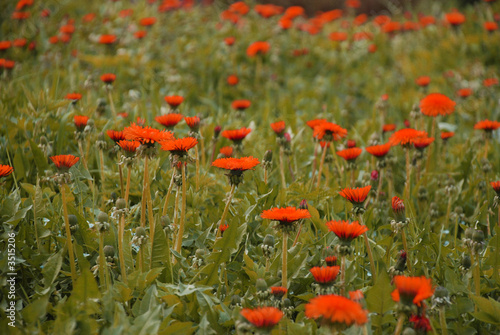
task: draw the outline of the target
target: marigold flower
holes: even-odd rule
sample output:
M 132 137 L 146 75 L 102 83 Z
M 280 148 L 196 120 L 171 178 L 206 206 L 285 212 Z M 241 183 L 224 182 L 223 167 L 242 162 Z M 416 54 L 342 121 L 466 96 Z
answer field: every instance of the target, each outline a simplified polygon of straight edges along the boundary
M 457 91 L 457 95 L 462 98 L 464 98 L 468 97 L 473 93 L 472 89 L 468 88 L 462 88 Z
M 356 159 L 362 152 L 362 150 L 361 148 L 353 147 L 354 148 L 350 148 L 346 149 L 336 152 L 337 155 L 343 158 L 347 161 L 352 161 Z
M 345 297 L 334 295 L 323 295 L 311 299 L 305 307 L 305 314 L 307 318 L 318 319 L 332 326 L 343 325 L 348 327 L 354 324 L 362 325 L 368 322 L 368 312 L 362 308 L 359 304 Z
M 248 100 L 234 100 L 231 105 L 233 109 L 242 111 L 250 107 L 251 106 L 251 102 Z
M 415 148 L 421 150 L 425 149 L 428 146 L 432 143 L 434 142 L 434 137 L 419 137 L 421 138 L 416 138 L 413 142 Z
M 360 188 L 348 188 L 342 189 L 339 193 L 340 195 L 349 201 L 354 205 L 357 207 L 362 207 L 364 202 L 366 199 L 370 190 L 371 190 L 371 185 L 370 185 Z
M 488 132 L 492 132 L 492 131 L 497 129 L 500 128 L 500 122 L 497 121 L 483 120 L 478 122 L 474 125 L 474 129 L 478 129 L 487 131 Z
M 184 119 L 186 123 L 190 128 L 193 131 L 198 131 L 200 122 L 200 118 L 197 116 L 193 116 L 195 117 L 185 117 Z
M 311 214 L 309 213 L 308 209 L 298 209 L 294 207 L 289 206 L 285 208 L 280 208 L 278 207 L 265 210 L 261 213 L 261 218 L 268 219 L 279 222 L 276 228 L 284 230 L 293 229 L 295 226 L 296 221 L 303 219 L 310 218 Z
M 340 220 L 336 221 L 334 220 L 326 223 L 326 225 L 330 231 L 334 232 L 334 233 L 341 241 L 345 243 L 349 243 L 353 240 L 367 231 L 368 231 L 368 227 L 364 225 L 360 225 L 358 221 L 348 222 L 349 221 Z
M 500 181 L 492 181 L 494 182 L 490 182 L 490 184 L 497 194 L 498 195 L 500 196 Z
M 106 73 L 102 75 L 101 74 L 100 80 L 107 84 L 112 84 L 116 79 L 116 75 L 111 73 Z
M 132 125 L 124 129 L 124 133 L 127 140 L 135 140 L 147 145 L 154 145 L 155 142 L 159 142 L 167 140 L 171 140 L 174 138 L 172 133 L 168 131 L 163 130 L 161 131 L 157 129 L 149 127 L 145 127 L 132 123 Z
M 12 167 L 9 165 L 0 165 L 0 178 L 8 176 L 13 172 L 13 167 Z
M 446 115 L 451 114 L 454 110 L 456 103 L 445 95 L 437 93 L 430 94 L 420 101 L 420 107 L 421 113 L 425 115 L 434 117 L 440 115 Z
M 222 131 L 221 135 L 226 138 L 237 143 L 243 141 L 243 140 L 252 130 L 248 128 L 243 127 L 243 128 L 235 130 L 226 130 Z
M 122 140 L 125 140 L 125 135 L 123 131 L 107 130 L 106 134 L 107 132 L 108 137 L 116 143 L 117 143 Z
M 497 78 L 488 78 L 483 80 L 483 86 L 488 87 L 489 87 L 493 86 L 498 85 L 499 81 Z
M 299 6 L 291 6 L 286 9 L 284 14 L 282 15 L 290 19 L 293 19 L 299 16 L 301 16 L 305 15 L 305 11 L 303 7 Z
M 279 322 L 283 316 L 283 312 L 278 309 L 274 307 L 261 307 L 253 309 L 244 308 L 240 313 L 247 321 L 257 328 L 261 328 L 270 329 L 279 323 Z
M 75 115 L 73 121 L 74 119 L 74 123 L 78 131 L 83 131 L 87 125 L 89 118 L 88 116 L 80 115 Z
M 167 103 L 170 107 L 175 108 L 179 106 L 184 100 L 184 99 L 182 96 L 174 95 L 171 96 L 165 96 L 164 98 Z
M 120 148 L 123 150 L 127 153 L 131 154 L 135 153 L 138 148 L 141 144 L 141 142 L 132 140 L 133 141 L 127 140 L 121 140 L 116 143 L 120 146 Z
M 51 156 L 50 158 L 56 166 L 60 171 L 66 171 L 68 170 L 79 161 L 79 157 L 76 157 L 72 155 L 57 155 L 55 156 Z
M 425 87 L 429 85 L 431 81 L 431 78 L 427 76 L 419 76 L 415 81 L 418 86 Z
M 286 17 L 282 17 L 278 22 L 279 25 L 281 29 L 285 30 L 290 29 L 293 25 L 293 21 L 290 19 Z
M 466 21 L 465 15 L 462 14 L 458 12 L 453 12 L 449 13 L 446 13 L 445 16 L 446 21 L 453 26 L 457 27 L 458 26 L 462 24 Z
M 456 134 L 453 132 L 442 132 L 440 135 L 442 140 L 446 140 L 454 136 Z
M 249 57 L 253 57 L 259 54 L 261 55 L 265 55 L 270 49 L 270 45 L 268 42 L 258 41 L 253 43 L 248 47 L 246 52 Z
M 324 122 L 317 125 L 314 129 L 313 136 L 319 140 L 331 141 L 334 140 L 339 140 L 339 139 L 347 136 L 347 130 L 336 124 L 331 122 Z
M 385 134 L 385 132 L 390 132 L 395 130 L 396 129 L 396 125 L 394 124 L 385 124 L 384 126 L 383 124 L 382 130 Z
M 288 290 L 284 287 L 279 286 L 275 287 L 271 287 L 271 293 L 275 298 L 279 300 L 286 294 Z
M 148 18 L 144 18 L 140 19 L 139 24 L 142 26 L 151 26 L 155 24 L 157 20 L 156 17 L 146 17 Z
M 405 128 L 399 130 L 392 134 L 392 135 L 389 139 L 389 143 L 394 146 L 399 144 L 403 146 L 407 146 L 413 144 L 415 140 L 415 139 L 428 136 L 426 135 L 428 134 L 424 131 L 420 131 L 410 128 Z
M 171 129 L 172 128 L 176 125 L 182 120 L 184 116 L 182 114 L 172 113 L 171 113 L 155 117 L 155 121 L 156 121 L 167 128 L 167 129 Z
M 400 302 L 405 305 L 410 305 L 414 304 L 420 307 L 422 301 L 432 296 L 434 292 L 431 283 L 431 279 L 423 276 L 421 277 L 416 277 L 394 276 L 394 283 L 396 288 L 391 294 L 393 301 Z
M 184 137 L 186 138 L 174 139 L 160 142 L 161 149 L 165 151 L 169 151 L 172 155 L 182 156 L 186 155 L 188 150 L 194 147 L 198 142 L 197 138 L 189 137 Z
M 234 86 L 238 84 L 239 80 L 239 78 L 235 75 L 230 75 L 227 77 L 227 81 L 228 85 Z
M 220 158 L 215 160 L 211 165 L 217 167 L 224 169 L 229 170 L 236 173 L 241 172 L 252 169 L 260 163 L 259 159 L 249 156 L 251 157 L 233 158 Z
M 226 147 L 223 147 L 219 150 L 220 154 L 227 158 L 232 156 L 233 151 L 233 147 L 229 146 L 224 146 Z
M 340 267 L 338 266 L 326 266 L 322 267 L 314 267 L 310 269 L 315 281 L 320 284 L 331 284 L 336 278 L 340 271 Z
M 391 147 L 392 147 L 390 143 L 387 143 L 383 144 L 366 147 L 365 150 L 372 155 L 378 158 L 381 158 L 388 154 L 389 151 Z
M 271 123 L 270 125 L 273 130 L 278 136 L 282 136 L 285 130 L 285 121 L 278 121 L 274 123 Z
M 73 100 L 75 102 L 81 99 L 82 97 L 82 95 L 78 93 L 68 93 L 65 97 L 65 99 L 69 100 Z
M 115 35 L 109 35 L 104 34 L 106 35 L 101 35 L 99 39 L 99 43 L 109 45 L 115 43 L 117 38 L 116 37 Z

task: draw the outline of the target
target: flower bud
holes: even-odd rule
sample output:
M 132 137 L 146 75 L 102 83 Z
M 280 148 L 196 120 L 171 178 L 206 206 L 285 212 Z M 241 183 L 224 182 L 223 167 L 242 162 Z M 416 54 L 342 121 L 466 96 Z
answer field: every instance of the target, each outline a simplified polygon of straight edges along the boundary
M 256 285 L 257 291 L 266 291 L 268 288 L 268 286 L 265 280 L 261 278 L 259 278 L 258 280 L 257 278 Z
M 271 247 L 274 247 L 275 243 L 275 240 L 273 235 L 268 234 L 268 235 L 265 236 L 263 243 L 264 244 Z
M 68 221 L 70 226 L 74 226 L 78 224 L 78 220 L 76 216 L 71 214 L 69 215 L 68 216 Z
M 127 204 L 126 203 L 125 199 L 121 198 L 118 198 L 116 201 L 116 208 L 120 210 L 123 209 L 125 209 Z
M 115 250 L 113 246 L 109 245 L 105 245 L 103 249 L 105 257 L 109 257 L 113 258 L 115 254 Z
M 465 253 L 462 257 L 461 261 L 461 265 L 464 269 L 468 269 L 470 268 L 472 264 L 470 256 L 466 254 Z
M 484 241 L 484 232 L 481 230 L 475 230 L 472 236 L 473 241 L 479 243 L 485 242 Z
M 304 198 L 300 203 L 298 207 L 300 209 L 308 209 L 308 205 L 306 200 Z
M 171 224 L 171 220 L 170 220 L 168 215 L 165 215 L 161 217 L 161 223 L 163 227 L 169 226 Z
M 267 150 L 264 155 L 263 161 L 266 162 L 271 162 L 272 160 L 272 152 L 271 150 Z
M 370 175 L 371 180 L 375 181 L 379 179 L 379 172 L 377 170 L 373 170 Z
M 138 227 L 135 232 L 137 237 L 144 237 L 146 236 L 146 232 L 144 228 L 142 227 Z
M 108 215 L 106 213 L 102 212 L 100 212 L 97 217 L 97 221 L 100 222 L 108 222 Z

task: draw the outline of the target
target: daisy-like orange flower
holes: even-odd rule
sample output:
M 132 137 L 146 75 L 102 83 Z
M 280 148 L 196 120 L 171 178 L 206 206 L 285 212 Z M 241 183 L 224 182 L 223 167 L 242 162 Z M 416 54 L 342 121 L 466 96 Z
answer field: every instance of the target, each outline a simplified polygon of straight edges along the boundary
M 367 197 L 371 189 L 371 185 L 370 185 L 360 188 L 348 188 L 342 189 L 339 193 L 340 195 L 352 203 L 354 206 L 359 207 L 363 207 L 363 204 Z
M 349 35 L 345 32 L 333 32 L 329 34 L 329 38 L 331 41 L 335 41 L 339 42 L 347 40 L 348 36 Z
M 173 96 L 165 96 L 164 98 L 168 105 L 172 108 L 176 108 L 184 101 L 184 97 L 176 95 L 171 95 Z
M 395 276 L 394 281 L 396 288 L 391 294 L 393 300 L 401 303 L 405 305 L 410 306 L 414 304 L 420 307 L 422 301 L 432 296 L 434 292 L 432 288 L 431 279 L 423 276 L 421 277 L 417 277 Z
M 100 80 L 107 84 L 112 84 L 116 79 L 116 75 L 111 73 L 106 73 L 102 75 L 101 74 Z
M 365 150 L 372 155 L 378 158 L 382 158 L 386 156 L 388 153 L 391 147 L 392 147 L 390 143 L 387 143 L 383 144 L 366 147 Z
M 483 26 L 485 27 L 483 28 L 489 32 L 492 32 L 496 30 L 498 30 L 498 24 L 496 22 L 490 21 L 489 22 L 485 22 Z
M 258 41 L 253 43 L 248 47 L 246 52 L 249 57 L 253 57 L 257 55 L 265 55 L 270 49 L 270 45 L 268 42 Z
M 446 115 L 450 114 L 454 111 L 456 103 L 445 95 L 438 93 L 433 93 L 428 95 L 420 101 L 420 107 L 421 113 L 425 115 L 434 117 L 440 115 Z
M 127 157 L 133 157 L 138 148 L 141 144 L 141 142 L 137 141 L 121 140 L 117 142 L 117 143 L 124 152 Z
M 136 39 L 140 39 L 144 38 L 147 34 L 147 31 L 143 30 L 139 30 L 139 31 L 134 32 L 134 36 Z
M 172 129 L 173 128 L 183 119 L 183 115 L 182 114 L 172 113 L 171 113 L 163 115 L 154 117 L 156 118 L 154 119 L 159 123 L 164 126 L 168 129 Z
M 487 132 L 492 132 L 492 131 L 497 129 L 500 128 L 500 122 L 497 121 L 483 120 L 478 122 L 474 125 L 474 129 L 481 130 L 483 130 Z
M 281 136 L 282 136 L 285 130 L 286 124 L 285 126 L 285 121 L 278 121 L 274 123 L 271 123 L 270 125 L 271 127 L 276 134 L 276 135 Z
M 458 12 L 449 12 L 451 13 L 446 13 L 445 16 L 446 21 L 453 26 L 457 27 L 464 23 L 466 20 L 465 15 L 462 14 Z
M 415 81 L 415 82 L 418 86 L 425 87 L 429 85 L 431 81 L 431 78 L 427 76 L 419 76 Z
M 472 89 L 468 88 L 462 88 L 457 91 L 457 95 L 462 98 L 466 98 L 470 96 L 473 92 Z
M 413 142 L 415 148 L 419 150 L 423 150 L 424 149 L 434 142 L 434 137 L 422 137 L 415 139 Z
M 440 135 L 442 140 L 447 140 L 455 135 L 455 133 L 453 132 L 441 132 L 441 134 Z
M 184 119 L 186 123 L 193 132 L 197 132 L 199 130 L 200 118 L 197 116 L 193 116 L 195 117 L 185 117 Z
M 236 41 L 235 37 L 229 36 L 231 37 L 228 37 L 224 38 L 224 41 L 227 46 L 232 46 L 235 42 Z
M 75 157 L 74 155 L 57 155 L 55 156 L 51 156 L 50 158 L 59 170 L 60 171 L 67 171 L 74 165 L 79 161 L 79 157 Z
M 382 130 L 385 134 L 385 132 L 390 132 L 395 130 L 396 128 L 396 124 L 385 124 L 386 125 L 383 125 Z
M 251 106 L 251 102 L 248 100 L 234 100 L 231 105 L 233 109 L 237 110 L 242 111 L 250 107 Z
M 234 86 L 238 84 L 239 80 L 239 78 L 235 75 L 230 75 L 228 76 L 226 82 L 227 80 L 228 85 Z
M 252 131 L 250 130 L 252 129 L 243 127 L 243 128 L 235 130 L 226 130 L 222 131 L 221 135 L 226 138 L 234 142 L 239 143 Z
M 125 135 L 123 131 L 107 130 L 106 134 L 107 132 L 108 137 L 116 143 L 117 143 L 122 140 L 125 140 Z
M 105 34 L 100 36 L 99 41 L 100 44 L 110 45 L 116 42 L 117 39 L 115 35 L 114 35 Z
M 219 151 L 223 156 L 227 158 L 232 156 L 233 150 L 234 150 L 233 147 L 229 146 L 225 146 L 227 147 L 222 147 Z
M 335 140 L 335 141 L 347 136 L 347 130 L 336 124 L 331 122 L 324 122 L 317 125 L 314 129 L 313 136 L 319 140 L 330 141 Z
M 154 17 L 146 17 L 148 18 L 144 18 L 140 19 L 139 23 L 141 26 L 145 26 L 145 27 L 154 25 L 156 23 L 157 19 Z
M 260 162 L 258 159 L 250 156 L 251 157 L 231 158 L 220 158 L 215 160 L 211 165 L 223 169 L 230 171 L 228 175 L 231 183 L 237 185 L 242 181 L 241 176 L 244 171 L 254 169 Z
M 500 195 L 500 181 L 492 181 L 494 182 L 490 182 L 490 184 L 497 194 L 499 197 Z
M 392 199 L 392 209 L 395 215 L 398 222 L 403 222 L 406 220 L 405 211 L 405 206 L 403 200 L 396 196 L 395 195 Z
M 321 322 L 333 327 L 341 325 L 348 327 L 354 324 L 362 325 L 368 322 L 368 312 L 362 308 L 359 304 L 349 299 L 342 296 L 332 295 L 321 295 L 310 300 L 308 304 L 305 307 L 305 313 L 306 317 L 314 319 L 319 319 Z
M 168 131 L 160 130 L 153 128 L 140 126 L 132 122 L 131 126 L 125 128 L 124 130 L 125 138 L 128 140 L 133 140 L 138 141 L 146 145 L 153 146 L 154 143 L 168 140 L 172 140 L 174 138 L 172 133 Z
M 360 225 L 358 221 L 354 221 L 350 223 L 347 221 L 341 220 L 336 221 L 330 221 L 326 223 L 327 228 L 331 231 L 344 243 L 348 244 L 353 240 L 364 233 L 368 231 L 368 227 L 364 225 Z
M 287 293 L 288 290 L 284 287 L 280 286 L 275 286 L 277 287 L 271 287 L 271 293 L 276 299 L 281 300 L 283 296 Z
M 229 225 L 227 224 L 222 224 L 222 222 L 219 226 L 219 228 L 218 228 L 221 233 L 221 237 L 223 235 L 224 231 L 228 229 L 229 227 Z
M 353 147 L 348 149 L 347 149 L 336 152 L 337 155 L 343 158 L 347 161 L 353 161 L 362 153 L 362 149 L 361 148 Z
M 80 115 L 75 115 L 73 120 L 75 125 L 75 126 L 79 132 L 83 131 L 87 125 L 89 118 L 88 116 Z
M 65 97 L 65 99 L 69 100 L 73 100 L 71 101 L 75 102 L 81 99 L 82 97 L 82 95 L 78 93 L 68 93 Z
M 488 87 L 494 86 L 499 84 L 499 80 L 496 78 L 488 78 L 483 80 L 483 86 Z
M 320 284 L 327 285 L 333 283 L 338 275 L 340 271 L 340 267 L 338 266 L 326 266 L 322 267 L 314 267 L 309 270 L 312 274 L 316 282 Z
M 245 308 L 239 313 L 256 328 L 270 329 L 274 327 L 280 321 L 283 316 L 283 312 L 278 309 L 274 307 L 262 307 L 258 308 L 252 309 Z
M 306 122 L 306 123 L 310 128 L 314 130 L 316 126 L 317 126 L 322 123 L 327 122 L 327 120 L 325 119 L 314 119 L 312 120 Z
M 412 128 L 405 128 L 399 130 L 392 134 L 392 135 L 389 139 L 389 143 L 394 146 L 399 144 L 403 146 L 408 146 L 412 145 L 417 138 L 426 137 L 427 137 L 427 133 L 424 131 L 419 131 Z
M 13 172 L 13 167 L 12 167 L 9 165 L 0 165 L 0 178 L 8 176 Z
M 171 154 L 179 156 L 185 156 L 189 149 L 193 148 L 198 142 L 197 138 L 191 137 L 184 137 L 186 138 L 174 139 L 161 142 L 161 149 L 165 151 L 169 151 Z
M 283 225 L 289 225 L 299 220 L 309 218 L 312 216 L 307 209 L 299 209 L 289 206 L 285 208 L 280 208 L 278 207 L 267 210 L 265 210 L 261 213 L 261 217 L 267 219 L 278 221 Z

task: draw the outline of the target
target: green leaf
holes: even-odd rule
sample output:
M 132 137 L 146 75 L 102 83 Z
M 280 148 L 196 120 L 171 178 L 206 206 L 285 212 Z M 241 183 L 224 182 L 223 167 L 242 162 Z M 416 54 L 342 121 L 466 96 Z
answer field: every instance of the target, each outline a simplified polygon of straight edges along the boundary
M 63 255 L 62 257 L 63 252 L 67 252 L 67 248 L 62 248 L 56 253 L 50 256 L 47 261 L 44 265 L 42 270 L 42 274 L 44 278 L 44 287 L 50 287 L 57 277 L 60 271 L 62 265 L 63 259 Z
M 156 221 L 155 228 L 155 234 L 153 243 L 152 258 L 152 263 L 151 267 L 153 268 L 165 266 L 164 265 L 165 262 L 169 262 L 168 256 L 167 239 L 165 234 L 160 223 Z
M 328 233 L 328 229 L 321 218 L 320 217 L 318 210 L 316 208 L 312 206 L 308 206 L 309 213 L 311 214 L 311 220 L 317 230 L 323 232 L 324 234 Z
M 195 332 L 195 328 L 193 328 L 193 323 L 191 322 L 174 322 L 166 328 L 159 332 L 158 335 L 168 335 L 172 334 L 181 335 L 189 335 L 194 333 Z
M 471 314 L 475 317 L 480 320 L 485 322 L 500 325 L 500 303 L 491 298 L 487 299 L 482 297 L 474 296 L 470 296 L 475 303 L 479 311 Z
M 158 291 L 157 290 L 156 285 L 153 284 L 147 289 L 145 294 L 142 300 L 141 301 L 139 310 L 137 315 L 141 315 L 154 308 L 158 305 L 157 299 L 157 295 Z
M 392 287 L 389 277 L 385 271 L 382 271 L 377 279 L 375 285 L 366 292 L 366 300 L 369 311 L 377 314 L 372 317 L 372 321 L 373 325 L 377 327 L 381 327 L 383 323 L 383 318 L 386 313 L 390 311 L 394 304 L 394 303 L 391 297 Z
M 31 151 L 34 157 L 35 164 L 38 170 L 38 175 L 43 175 L 44 171 L 49 169 L 47 159 L 43 153 L 37 145 L 30 139 L 29 142 Z
M 199 324 L 199 327 L 196 333 L 198 335 L 212 335 L 217 333 L 210 327 L 210 323 L 208 321 L 207 316 L 208 315 L 204 314 Z
M 22 314 L 24 319 L 27 323 L 34 323 L 45 315 L 48 303 L 49 295 L 47 295 L 37 299 L 33 301 L 22 310 Z
M 159 305 L 154 308 L 141 315 L 135 319 L 134 324 L 130 328 L 130 334 L 143 335 L 155 334 L 157 333 L 161 323 L 160 315 L 161 305 Z

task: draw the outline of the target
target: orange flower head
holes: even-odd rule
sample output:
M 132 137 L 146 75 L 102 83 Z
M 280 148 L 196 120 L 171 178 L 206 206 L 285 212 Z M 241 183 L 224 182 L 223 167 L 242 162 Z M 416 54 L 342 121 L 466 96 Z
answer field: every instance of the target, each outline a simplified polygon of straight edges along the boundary
M 309 270 L 312 274 L 316 283 L 318 283 L 322 285 L 328 285 L 332 284 L 335 280 L 340 271 L 340 267 L 338 266 L 326 266 L 322 267 L 314 267 Z
M 385 33 L 389 34 L 393 34 L 401 30 L 401 25 L 399 22 L 393 21 L 392 21 L 385 23 L 381 28 L 381 30 Z
M 447 140 L 455 135 L 455 133 L 453 132 L 442 132 L 440 135 L 442 140 Z
M 11 48 L 12 44 L 12 42 L 10 41 L 0 41 L 0 51 L 3 51 L 8 49 Z
M 497 196 L 500 196 L 500 181 L 492 181 L 494 182 L 490 182 L 490 184 L 497 194 Z
M 181 96 L 175 95 L 171 95 L 173 96 L 165 96 L 164 98 L 167 103 L 170 107 L 175 109 L 176 108 L 184 101 L 184 98 Z
M 261 213 L 261 217 L 265 219 L 269 219 L 274 221 L 278 221 L 276 228 L 285 231 L 292 230 L 296 227 L 295 223 L 299 220 L 309 218 L 312 216 L 307 209 L 298 209 L 294 207 L 288 206 L 289 207 L 280 208 L 278 207 L 265 210 Z
M 109 138 L 112 140 L 117 144 L 119 141 L 124 140 L 125 140 L 125 135 L 123 131 L 107 130 L 107 132 L 106 132 Z
M 20 48 L 26 46 L 27 42 L 28 41 L 24 38 L 19 38 L 21 39 L 16 39 L 13 41 L 13 45 L 14 47 L 18 47 Z
M 348 37 L 348 34 L 345 32 L 332 32 L 331 34 L 330 32 L 329 39 L 332 41 L 340 42 L 342 41 L 346 41 Z
M 327 265 L 327 266 L 331 267 L 336 266 L 337 262 L 337 257 L 335 256 L 327 256 L 326 258 L 325 256 L 325 261 Z
M 11 18 L 17 20 L 22 20 L 27 19 L 31 16 L 30 12 L 25 12 L 17 11 L 13 13 L 12 14 Z
M 131 126 L 125 128 L 124 130 L 125 138 L 128 140 L 133 140 L 138 141 L 145 145 L 152 146 L 157 142 L 171 140 L 174 138 L 172 133 L 168 131 L 160 130 L 154 128 L 141 126 L 134 123 L 132 123 Z
M 499 80 L 496 78 L 488 78 L 483 80 L 483 86 L 488 87 L 495 86 L 499 84 Z
M 249 156 L 251 157 L 233 158 L 219 158 L 215 160 L 212 164 L 212 166 L 218 167 L 229 171 L 227 175 L 229 178 L 230 184 L 237 186 L 244 180 L 242 175 L 244 171 L 252 169 L 260 163 L 259 159 Z
M 222 222 L 219 226 L 219 228 L 218 228 L 221 233 L 221 236 L 223 236 L 223 234 L 229 227 L 229 225 L 227 224 L 222 224 Z
M 421 113 L 425 115 L 434 117 L 440 115 L 446 115 L 451 114 L 454 110 L 456 103 L 445 95 L 437 93 L 430 94 L 420 101 L 420 107 Z
M 274 307 L 261 307 L 253 309 L 244 308 L 240 313 L 245 319 L 255 327 L 261 329 L 272 329 L 280 321 L 283 316 L 283 312 L 278 309 Z
M 395 195 L 392 199 L 392 209 L 395 215 L 396 220 L 398 220 L 398 222 L 404 222 L 406 221 L 405 210 L 405 206 L 403 200 L 396 196 Z
M 330 141 L 334 140 L 335 141 L 347 136 L 347 130 L 336 124 L 331 122 L 324 122 L 317 125 L 314 129 L 313 136 L 319 140 Z
M 104 34 L 106 35 L 101 35 L 99 39 L 99 43 L 101 44 L 110 45 L 115 43 L 117 39 L 115 35 L 108 35 Z
M 124 152 L 127 157 L 131 157 L 134 156 L 138 148 L 141 144 L 141 142 L 132 140 L 133 141 L 127 140 L 121 140 L 117 142 L 117 143 Z
M 233 36 L 229 37 L 226 37 L 224 40 L 225 44 L 229 46 L 232 46 L 235 42 L 235 37 L 231 37 Z
M 284 287 L 278 286 L 276 287 L 271 287 L 271 293 L 277 300 L 281 300 L 283 296 L 287 293 L 287 289 Z
M 265 18 L 270 18 L 270 17 L 278 15 L 282 13 L 284 9 L 283 7 L 271 4 L 257 4 L 259 5 L 255 5 L 254 10 L 256 12 L 261 16 Z
M 88 116 L 80 115 L 76 115 L 73 120 L 78 132 L 80 132 L 84 131 L 84 130 L 87 125 L 89 118 Z
M 389 139 L 389 143 L 394 146 L 399 144 L 406 147 L 407 146 L 411 146 L 417 138 L 426 137 L 427 137 L 427 133 L 423 131 L 419 131 L 411 128 L 405 128 L 399 130 L 392 134 L 392 135 Z
M 112 84 L 116 79 L 116 75 L 111 73 L 106 73 L 102 75 L 101 74 L 100 80 L 107 84 Z
M 422 137 L 415 139 L 413 143 L 415 148 L 419 150 L 422 150 L 429 146 L 430 144 L 434 142 L 434 137 Z
M 497 129 L 500 128 L 500 122 L 497 121 L 483 120 L 478 122 L 474 125 L 474 129 L 481 130 L 483 130 L 487 132 L 492 132 L 492 131 Z
M 139 23 L 141 26 L 145 26 L 145 27 L 154 25 L 156 23 L 157 19 L 154 17 L 146 17 L 148 18 L 144 18 L 140 19 Z
M 331 326 L 338 326 L 339 324 L 348 327 L 354 324 L 360 326 L 368 322 L 368 312 L 362 308 L 359 304 L 349 299 L 342 296 L 332 295 L 320 295 L 310 300 L 308 304 L 305 307 L 305 316 L 312 319 L 317 319 Z
M 233 86 L 237 85 L 239 81 L 239 78 L 235 75 L 230 75 L 227 77 L 227 81 L 228 85 Z
M 250 130 L 252 129 L 243 127 L 243 128 L 235 130 L 226 130 L 222 131 L 221 135 L 226 138 L 236 143 L 241 143 L 246 136 L 252 131 Z
M 233 147 L 229 146 L 224 146 L 226 147 L 222 147 L 219 152 L 226 158 L 228 158 L 232 156 L 233 151 Z
M 498 30 L 498 25 L 497 23 L 493 21 L 489 21 L 484 23 L 484 29 L 488 31 L 488 32 L 492 32 Z
M 306 123 L 310 128 L 314 130 L 316 126 L 317 127 L 320 124 L 327 122 L 327 120 L 325 119 L 314 119 L 312 120 L 306 122 Z
M 281 136 L 284 134 L 285 128 L 285 121 L 278 121 L 274 123 L 271 123 L 270 125 L 271 127 L 276 134 L 276 135 Z
M 331 231 L 340 239 L 343 244 L 349 245 L 351 242 L 353 240 L 367 231 L 369 229 L 364 225 L 360 225 L 358 221 L 354 221 L 350 223 L 348 221 L 340 220 L 336 221 L 330 221 L 326 223 L 327 228 Z
M 362 149 L 361 148 L 353 147 L 354 148 L 350 148 L 346 149 L 336 152 L 337 155 L 343 158 L 347 161 L 353 161 L 362 153 Z
M 168 151 L 172 154 L 178 156 L 183 156 L 187 155 L 188 150 L 194 147 L 198 142 L 197 138 L 189 137 L 184 137 L 186 138 L 174 139 L 161 142 L 161 150 Z
M 305 15 L 305 11 L 303 7 L 299 6 L 290 6 L 292 7 L 288 7 L 283 15 L 284 16 L 288 17 L 289 19 L 293 19 L 299 16 L 301 16 Z
M 61 172 L 66 172 L 74 165 L 79 161 L 79 157 L 76 157 L 72 155 L 57 155 L 55 156 L 51 156 L 50 158 L 56 166 Z
M 472 89 L 468 88 L 462 88 L 457 91 L 457 95 L 462 98 L 466 98 L 470 96 L 473 92 Z
M 251 106 L 251 102 L 248 100 L 234 100 L 231 105 L 233 109 L 237 110 L 242 111 L 250 107 Z
M 134 32 L 134 36 L 136 39 L 140 39 L 144 38 L 147 34 L 147 31 L 143 30 L 139 30 L 139 31 Z
M 394 124 L 387 124 L 383 125 L 382 129 L 384 133 L 386 132 L 390 132 L 395 130 L 396 129 L 396 125 Z
M 391 147 L 392 147 L 390 143 L 387 143 L 383 144 L 366 147 L 365 150 L 372 155 L 378 158 L 382 158 L 386 156 L 388 153 Z
M 446 21 L 453 26 L 457 27 L 464 23 L 466 20 L 465 15 L 462 14 L 458 12 L 452 12 L 450 13 L 446 13 L 445 16 Z
M 432 288 L 431 279 L 423 276 L 421 277 L 417 277 L 395 276 L 394 281 L 396 288 L 391 295 L 393 300 L 401 303 L 405 305 L 410 306 L 414 304 L 420 307 L 422 301 L 432 296 L 434 292 Z
M 349 291 L 349 296 L 352 301 L 359 303 L 363 301 L 364 299 L 364 295 L 362 291 L 361 290 L 358 290 L 354 291 Z
M 238 1 L 230 5 L 229 8 L 230 11 L 241 15 L 246 15 L 249 11 L 250 9 L 248 5 L 242 1 Z
M 193 116 L 195 117 L 185 117 L 184 119 L 187 125 L 190 127 L 191 131 L 196 132 L 198 132 L 200 123 L 200 118 L 197 116 Z
M 0 165 L 0 178 L 8 176 L 13 172 L 13 167 L 12 167 L 9 165 Z
M 164 126 L 168 129 L 172 129 L 183 119 L 183 115 L 182 114 L 172 113 L 171 113 L 163 115 L 154 117 L 156 118 L 154 119 L 159 123 Z
M 263 55 L 267 54 L 270 49 L 270 44 L 267 42 L 258 41 L 253 43 L 248 47 L 246 52 L 249 57 L 253 57 L 257 55 Z
M 431 78 L 427 76 L 419 76 L 415 81 L 418 86 L 425 87 L 429 85 L 431 81 Z
M 371 185 L 370 185 L 360 188 L 348 188 L 342 189 L 339 193 L 340 195 L 349 201 L 356 207 L 363 207 L 364 202 L 366 199 L 371 189 Z
M 78 93 L 68 93 L 65 97 L 65 99 L 69 100 L 73 100 L 71 101 L 76 102 L 82 98 L 82 95 Z

